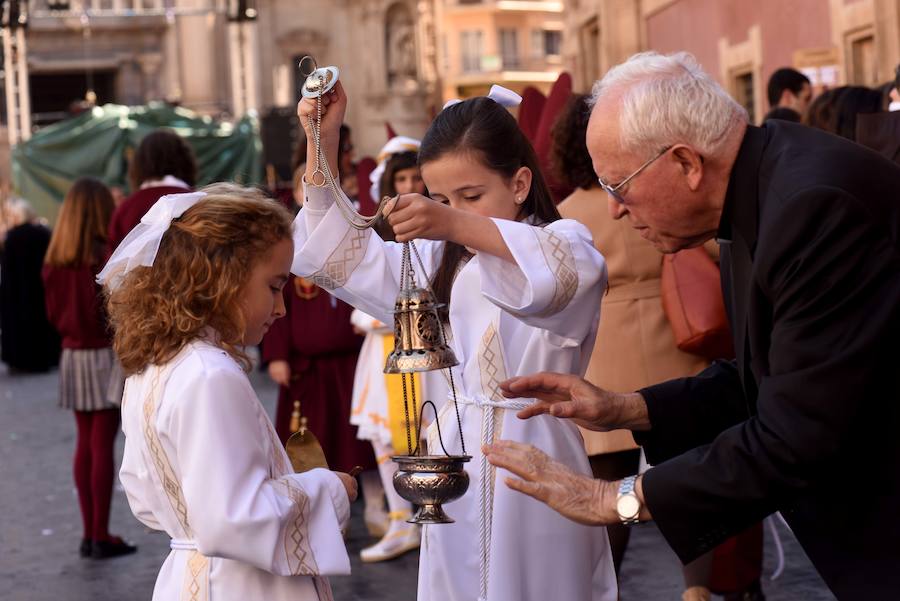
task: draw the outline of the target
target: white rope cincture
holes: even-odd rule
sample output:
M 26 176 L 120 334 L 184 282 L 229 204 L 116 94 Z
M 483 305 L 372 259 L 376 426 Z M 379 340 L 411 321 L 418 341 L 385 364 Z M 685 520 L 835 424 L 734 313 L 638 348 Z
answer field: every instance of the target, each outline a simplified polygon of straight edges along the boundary
M 194 540 L 174 538 L 170 540 L 170 546 L 169 544 L 171 550 L 192 550 L 194 551 L 198 549 L 197 544 Z
M 483 453 L 480 459 L 480 472 L 479 501 L 480 517 L 479 521 L 480 563 L 480 592 L 478 601 L 487 601 L 492 531 L 492 516 L 494 496 L 494 492 L 492 484 L 495 476 L 496 468 L 488 462 Z M 482 410 L 481 444 L 492 444 L 494 440 L 494 425 L 496 409 L 519 411 L 533 404 L 533 400 L 518 399 L 494 400 L 480 395 L 473 398 L 461 396 L 457 396 L 457 402 L 476 406 Z

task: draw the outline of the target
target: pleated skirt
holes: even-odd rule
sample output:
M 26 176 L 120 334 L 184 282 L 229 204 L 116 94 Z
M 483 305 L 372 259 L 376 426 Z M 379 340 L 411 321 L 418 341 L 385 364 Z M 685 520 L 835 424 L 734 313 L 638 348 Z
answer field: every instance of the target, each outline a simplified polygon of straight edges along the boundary
M 117 408 L 121 401 L 121 390 L 116 397 L 116 374 L 122 370 L 117 369 L 117 361 L 111 348 L 99 349 L 63 349 L 60 364 L 60 384 L 59 405 L 63 408 L 78 411 L 94 411 Z

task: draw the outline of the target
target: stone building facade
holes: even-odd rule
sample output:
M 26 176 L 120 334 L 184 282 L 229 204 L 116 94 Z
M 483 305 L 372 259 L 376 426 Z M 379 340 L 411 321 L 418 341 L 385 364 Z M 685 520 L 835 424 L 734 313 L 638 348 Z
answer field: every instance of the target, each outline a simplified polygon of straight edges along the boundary
M 759 121 L 769 108 L 765 95 L 766 82 L 773 71 L 784 66 L 792 66 L 806 72 L 818 88 L 849 84 L 875 86 L 893 80 L 895 67 L 900 60 L 900 0 L 714 0 L 566 0 L 566 34 L 563 54 L 565 66 L 573 73 L 576 89 L 585 91 L 608 69 L 638 51 L 651 49 L 662 52 L 689 50 Z
M 26 36 L 30 105 L 35 128 L 63 118 L 75 102 L 83 99 L 90 88 L 97 103 L 141 104 L 157 100 L 171 101 L 204 114 L 223 117 L 239 116 L 251 109 L 263 114 L 273 108 L 293 108 L 299 97 L 299 59 L 306 54 L 314 55 L 320 65 L 337 64 L 352 101 L 348 116 L 358 154 L 375 154 L 385 141 L 387 122 L 400 134 L 421 136 L 441 102 L 436 62 L 434 0 L 31 0 Z M 235 20 L 237 13 L 250 19 Z
M 320 65 L 337 64 L 351 100 L 347 121 L 353 130 L 357 155 L 375 155 L 386 139 L 386 123 L 399 134 L 419 137 L 447 98 L 485 93 L 493 82 L 521 91 L 528 84 L 547 91 L 562 69 L 563 7 L 561 0 L 20 0 L 29 6 L 25 43 L 31 124 L 13 120 L 16 131 L 0 130 L 0 159 L 19 138 L 27 138 L 31 130 L 61 120 L 90 92 L 95 103 L 142 104 L 160 99 L 218 118 L 239 116 L 252 109 L 264 115 L 272 109 L 291 111 L 299 96 L 299 58 L 313 54 Z

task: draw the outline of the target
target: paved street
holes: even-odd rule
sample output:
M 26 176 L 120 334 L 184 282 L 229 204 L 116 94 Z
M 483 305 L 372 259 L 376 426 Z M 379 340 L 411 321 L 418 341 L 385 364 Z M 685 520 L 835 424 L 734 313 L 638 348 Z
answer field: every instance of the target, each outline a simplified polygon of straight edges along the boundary
M 42 375 L 10 375 L 0 365 L 0 409 L 3 417 L 0 432 L 0 601 L 66 601 L 149 600 L 158 568 L 168 551 L 168 537 L 145 529 L 131 516 L 123 491 L 117 490 L 114 497 L 111 530 L 140 545 L 136 555 L 101 562 L 79 559 L 77 549 L 82 532 L 70 466 L 75 430 L 72 414 L 56 408 L 57 373 Z M 358 562 L 358 550 L 368 543 L 361 517 L 361 506 L 357 502 L 348 544 L 353 562 L 353 576 L 332 579 L 338 601 L 414 600 L 417 558 L 415 553 L 386 564 L 363 565 Z M 680 569 L 675 557 L 652 524 L 637 527 L 623 568 L 621 600 L 680 600 Z M 764 590 L 771 601 L 823 601 L 833 599 L 788 531 L 780 526 L 787 562 L 783 575 L 773 583 L 768 577 L 774 569 L 774 544 L 767 534 Z M 251 376 L 259 395 L 271 413 L 277 391 L 261 373 Z M 118 440 L 118 457 L 124 441 L 121 435 Z

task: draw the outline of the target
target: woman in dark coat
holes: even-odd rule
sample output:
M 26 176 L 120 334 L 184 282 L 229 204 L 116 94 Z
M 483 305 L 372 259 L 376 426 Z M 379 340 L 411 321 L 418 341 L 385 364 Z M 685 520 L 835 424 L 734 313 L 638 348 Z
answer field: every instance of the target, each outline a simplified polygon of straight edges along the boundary
M 7 232 L 0 261 L 0 359 L 12 369 L 25 372 L 44 372 L 58 364 L 60 352 L 60 338 L 48 321 L 44 305 L 44 289 L 41 277 L 42 266 L 51 235 L 48 228 L 36 222 L 29 206 L 23 201 L 15 199 L 7 210 L 14 225 Z

